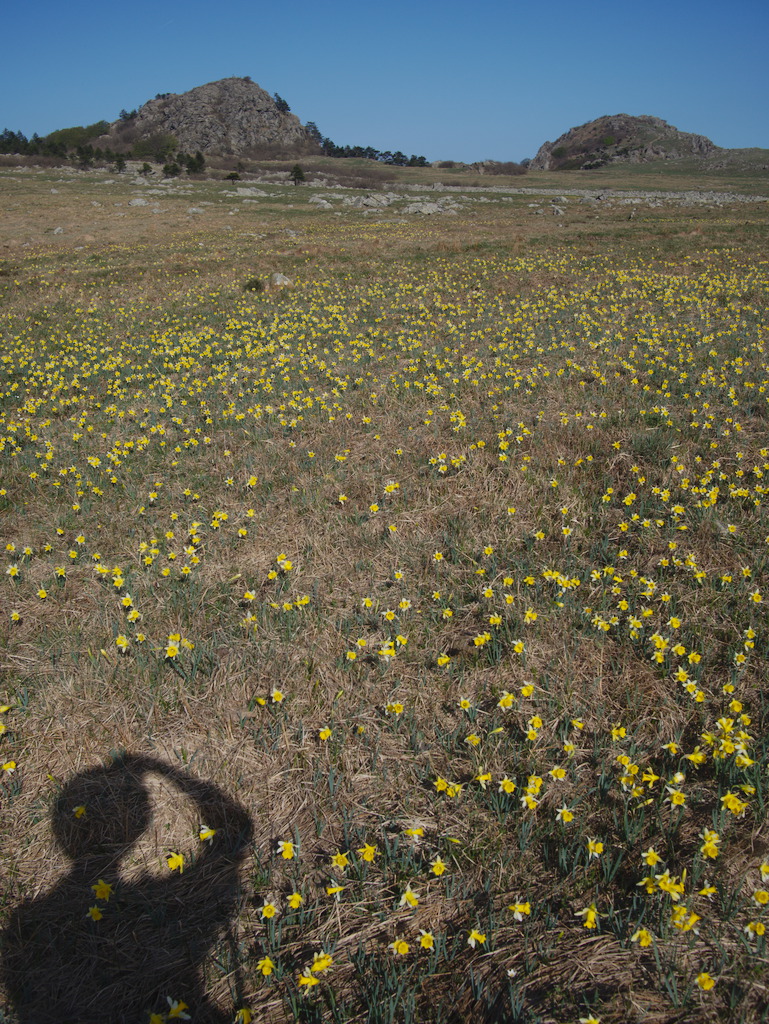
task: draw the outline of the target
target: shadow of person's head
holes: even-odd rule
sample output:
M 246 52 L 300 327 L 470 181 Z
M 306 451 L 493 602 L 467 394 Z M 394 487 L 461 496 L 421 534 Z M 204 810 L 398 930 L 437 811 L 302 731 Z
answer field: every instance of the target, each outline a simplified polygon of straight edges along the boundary
M 53 807 L 52 826 L 55 837 L 69 858 L 74 862 L 96 861 L 118 862 L 146 831 L 152 819 L 152 808 L 149 795 L 141 777 L 133 772 L 120 758 L 106 766 L 98 766 L 77 775 L 64 786 Z

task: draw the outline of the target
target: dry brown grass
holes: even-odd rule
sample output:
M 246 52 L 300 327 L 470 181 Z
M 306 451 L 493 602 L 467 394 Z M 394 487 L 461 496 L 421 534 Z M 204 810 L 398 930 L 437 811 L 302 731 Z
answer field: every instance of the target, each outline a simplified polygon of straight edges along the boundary
M 258 1020 L 576 1020 L 594 1010 L 603 1022 L 761 1019 L 766 947 L 745 935 L 766 853 L 765 616 L 746 599 L 752 587 L 767 593 L 766 507 L 753 474 L 748 498 L 729 497 L 741 467 L 765 466 L 766 296 L 764 208 L 643 209 L 632 223 L 622 207 L 537 216 L 526 197 L 466 206 L 459 216 L 404 220 L 395 205 L 374 215 L 311 210 L 308 190 L 263 186 L 274 194 L 249 205 L 212 182 L 178 184 L 152 208 L 125 205 L 144 185 L 16 171 L 1 176 L 0 277 L 9 360 L 2 364 L 0 543 L 21 577 L 2 576 L 0 642 L 1 759 L 18 764 L 1 782 L 0 910 L 11 941 L 4 1013 L 9 1021 L 61 1020 L 62 1004 L 13 995 L 25 970 L 41 997 L 59 988 L 74 1021 L 121 1020 L 146 1022 L 172 998 L 189 1001 L 194 1020 L 225 1021 L 246 1005 Z M 660 748 L 674 737 L 687 754 L 727 711 L 729 682 L 750 717 L 752 771 L 709 761 L 698 771 Z M 701 706 L 672 677 L 677 663 L 654 664 L 649 634 L 631 640 L 629 617 L 653 606 L 653 628 L 668 634 L 667 588 L 686 649 L 703 653 Z M 697 935 L 671 926 L 669 897 L 639 895 L 640 852 L 652 844 L 687 885 L 685 901 L 703 918 Z M 661 775 L 649 810 L 619 785 L 618 752 Z M 113 849 L 64 858 L 61 845 L 73 828 L 82 836 L 113 835 Z M 756 780 L 744 819 L 721 814 L 720 794 Z M 319 948 L 333 952 L 334 964 L 305 996 L 297 982 Z M 662 786 L 685 768 L 688 805 L 678 821 Z M 291 289 L 244 292 L 245 283 L 279 270 L 295 280 Z M 519 798 L 533 773 L 546 779 L 537 813 L 524 813 Z M 116 886 L 97 923 L 86 916 L 99 876 Z M 705 824 L 723 833 L 722 855 L 708 863 L 698 853 Z M 121 956 L 130 985 L 111 991 L 98 966 Z M 720 470 L 722 495 L 714 508 L 698 507 L 691 486 L 711 487 Z M 706 582 L 661 561 L 693 549 Z M 77 786 L 91 812 L 86 833 L 72 825 Z M 640 925 L 654 930 L 657 946 L 643 950 L 629 940 Z M 751 624 L 758 634 L 745 669 L 734 667 Z M 580 587 L 560 593 L 543 572 L 579 577 Z M 576 914 L 594 901 L 601 916 L 593 934 Z M 195 649 L 164 656 L 172 633 L 189 638 Z M 184 581 L 193 520 L 200 562 Z M 587 861 L 585 837 L 603 838 L 605 858 Z M 437 952 L 416 951 L 420 928 L 436 934 Z M 619 526 L 636 509 L 664 526 Z M 398 633 L 409 639 L 392 660 L 378 653 Z M 496 791 L 505 774 L 519 786 L 507 806 Z M 713 992 L 700 992 L 693 980 L 704 969 L 718 979 Z M 435 791 L 439 776 L 464 787 L 456 799 Z M 507 906 L 529 899 L 533 915 L 517 923 Z M 299 859 L 282 860 L 278 840 L 299 841 Z M 129 592 L 142 619 L 131 625 L 119 600 Z M 420 894 L 417 908 L 398 907 L 407 883 Z M 569 770 L 559 789 L 546 773 L 560 762 Z M 330 866 L 336 851 L 352 851 L 346 872 Z M 210 847 L 196 837 L 202 823 L 219 830 Z M 554 818 L 568 804 L 578 817 L 569 829 Z M 499 433 L 510 427 L 508 463 L 500 460 Z M 509 713 L 496 706 L 505 689 L 519 695 Z M 185 855 L 184 875 L 169 871 L 167 855 Z M 124 586 L 93 571 L 122 566 Z M 709 400 L 713 428 L 692 428 Z M 696 344 L 697 332 L 711 335 L 717 358 Z M 379 851 L 370 865 L 355 853 L 367 842 Z M 534 742 L 524 739 L 532 715 L 543 718 Z M 713 900 L 696 894 L 706 879 L 718 881 Z M 399 937 L 412 945 L 403 958 L 387 949 Z M 606 631 L 592 619 L 617 613 L 620 622 Z M 466 944 L 470 928 L 488 935 L 474 950 Z M 437 853 L 449 867 L 439 878 L 429 871 Z M 270 924 L 260 910 L 272 900 L 281 911 Z M 693 482 L 682 491 L 672 454 Z M 325 891 L 334 877 L 346 886 L 339 899 Z M 268 954 L 277 968 L 266 978 L 257 965 Z M 298 912 L 286 903 L 293 890 L 305 897 Z M 441 475 L 435 459 L 461 460 Z M 640 576 L 659 584 L 646 598 Z

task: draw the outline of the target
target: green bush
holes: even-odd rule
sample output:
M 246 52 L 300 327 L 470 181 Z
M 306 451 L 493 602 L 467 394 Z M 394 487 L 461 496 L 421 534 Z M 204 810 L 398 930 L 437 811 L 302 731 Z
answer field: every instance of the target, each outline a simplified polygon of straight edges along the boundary
M 166 133 L 156 133 L 144 139 L 140 139 L 133 143 L 132 154 L 136 159 L 152 159 L 158 163 L 166 161 L 177 148 L 178 143 L 173 135 Z
M 100 121 L 88 126 L 79 126 L 57 130 L 45 137 L 44 142 L 52 144 L 60 144 L 69 149 L 86 146 L 92 140 L 106 133 L 109 129 L 109 123 L 105 121 Z

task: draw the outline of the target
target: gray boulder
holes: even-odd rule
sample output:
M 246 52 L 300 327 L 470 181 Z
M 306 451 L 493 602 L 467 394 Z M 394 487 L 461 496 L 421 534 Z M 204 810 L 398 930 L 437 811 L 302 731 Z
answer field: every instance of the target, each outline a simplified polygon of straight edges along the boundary
M 408 214 L 431 215 L 447 212 L 442 205 L 436 202 L 419 202 L 412 203 L 405 207 L 403 212 Z
M 278 288 L 293 286 L 293 281 L 287 276 L 279 272 L 275 272 L 270 276 L 269 283 L 272 288 Z

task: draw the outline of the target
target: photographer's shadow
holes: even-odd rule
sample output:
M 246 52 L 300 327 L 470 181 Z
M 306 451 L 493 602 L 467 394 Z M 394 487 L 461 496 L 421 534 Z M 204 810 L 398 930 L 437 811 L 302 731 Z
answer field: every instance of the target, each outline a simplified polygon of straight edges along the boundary
M 2 977 L 13 1007 L 22 1024 L 148 1024 L 151 1013 L 169 1012 L 168 999 L 185 1002 L 193 1024 L 223 1024 L 232 1020 L 206 997 L 202 975 L 203 963 L 237 911 L 239 869 L 253 832 L 249 814 L 216 787 L 153 758 L 127 755 L 105 767 L 100 766 L 78 774 L 62 790 L 53 809 L 53 832 L 72 863 L 69 873 L 44 896 L 23 902 L 14 912 L 2 939 Z M 164 778 L 195 806 L 201 822 L 216 832 L 181 873 L 121 880 L 119 864 L 152 823 L 152 805 L 145 781 L 150 774 Z M 112 886 L 111 894 L 96 889 L 100 879 Z M 88 912 L 93 906 L 103 915 L 97 921 Z

